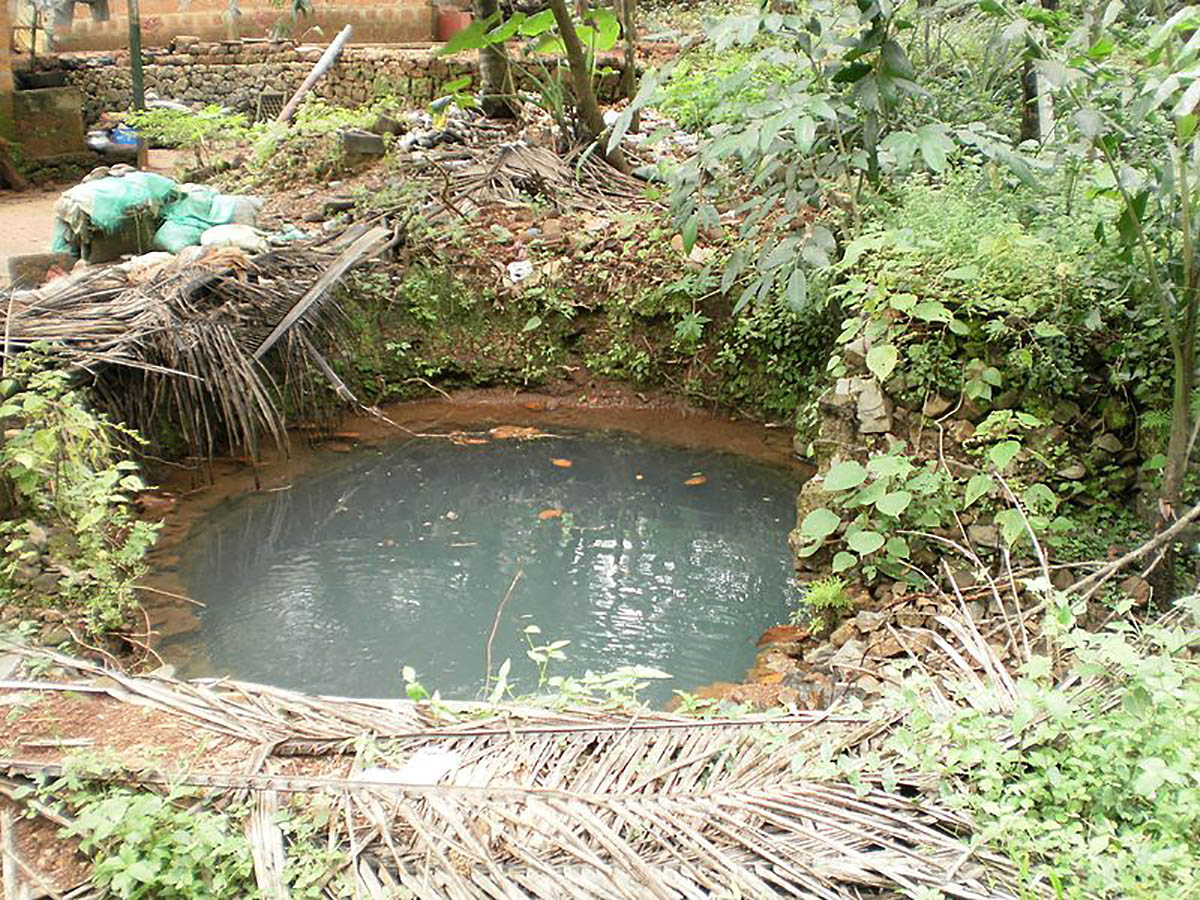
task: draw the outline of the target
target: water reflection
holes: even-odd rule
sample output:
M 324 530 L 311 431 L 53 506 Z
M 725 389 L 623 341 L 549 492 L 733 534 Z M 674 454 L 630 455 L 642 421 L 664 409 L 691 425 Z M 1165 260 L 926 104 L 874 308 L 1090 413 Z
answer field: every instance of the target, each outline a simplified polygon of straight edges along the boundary
M 679 450 L 624 436 L 582 434 L 522 443 L 509 441 L 462 447 L 439 441 L 410 442 L 330 460 L 327 467 L 286 491 L 247 496 L 226 504 L 192 532 L 181 560 L 181 572 L 191 596 L 205 603 L 201 630 L 175 639 L 182 659 L 206 659 L 215 672 L 325 693 L 379 696 L 400 694 L 399 668 L 412 664 L 425 684 L 453 697 L 473 697 L 483 680 L 485 645 L 497 608 L 519 566 L 524 574 L 504 610 L 492 654 L 496 662 L 512 656 L 514 673 L 527 689 L 533 676 L 521 634 L 526 624 L 537 623 L 546 639 L 569 639 L 568 660 L 555 670 L 559 675 L 640 663 L 670 671 L 677 680 L 656 690 L 656 700 L 668 696 L 671 688 L 739 678 L 753 659 L 753 636 L 787 616 L 792 597 L 785 540 L 793 519 L 794 482 L 788 474 L 740 458 Z M 700 470 L 708 477 L 703 485 L 687 486 L 683 482 Z M 544 510 L 562 510 L 562 516 L 540 519 Z M 193 664 L 187 675 L 214 674 Z M 571 459 L 570 468 L 551 464 L 552 458 Z

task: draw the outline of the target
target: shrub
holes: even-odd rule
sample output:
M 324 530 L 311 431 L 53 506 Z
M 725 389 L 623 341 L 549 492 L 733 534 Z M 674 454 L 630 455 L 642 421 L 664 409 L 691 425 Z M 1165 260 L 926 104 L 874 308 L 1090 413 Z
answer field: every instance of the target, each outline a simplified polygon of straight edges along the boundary
M 25 385 L 0 405 L 0 419 L 18 419 L 21 427 L 9 430 L 0 451 L 0 475 L 12 482 L 19 510 L 15 517 L 0 523 L 0 536 L 7 540 L 5 559 L 0 565 L 0 596 L 7 600 L 29 591 L 27 582 L 40 583 L 39 567 L 56 582 L 50 591 L 40 591 L 43 600 L 81 612 L 92 632 L 119 628 L 134 602 L 134 583 L 145 572 L 143 557 L 154 541 L 157 526 L 132 518 L 128 495 L 144 487 L 133 462 L 119 460 L 118 442 L 141 440 L 135 433 L 87 409 L 81 394 L 70 386 L 70 376 L 61 371 L 30 371 L 31 362 L 24 369 Z
M 1011 712 L 977 702 L 962 706 L 947 719 L 944 708 L 925 707 L 920 691 L 911 691 L 899 701 L 906 709 L 917 707 L 908 727 L 892 741 L 903 757 L 939 775 L 945 793 L 975 819 L 983 838 L 1025 868 L 1063 898 L 1138 898 L 1183 897 L 1200 882 L 1200 679 L 1200 662 L 1190 651 L 1200 642 L 1200 628 L 1183 617 L 1139 630 L 1125 622 L 1097 634 L 1075 628 L 1073 614 L 1067 606 L 1053 606 L 1046 627 L 1057 652 L 1073 660 L 1067 672 L 1054 671 L 1049 656 L 1035 656 L 1022 668 Z M 1200 604 L 1193 598 L 1184 602 L 1193 617 L 1200 613 Z M 1100 677 L 1097 688 L 1078 690 L 1078 684 Z M 973 690 L 963 685 L 961 697 Z

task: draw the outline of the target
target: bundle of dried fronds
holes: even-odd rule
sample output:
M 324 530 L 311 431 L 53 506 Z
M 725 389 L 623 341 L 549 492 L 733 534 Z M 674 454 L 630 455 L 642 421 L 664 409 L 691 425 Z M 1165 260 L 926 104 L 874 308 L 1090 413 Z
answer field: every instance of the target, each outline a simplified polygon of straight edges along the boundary
M 463 213 L 473 207 L 495 202 L 526 206 L 534 197 L 549 203 L 557 210 L 590 210 L 622 208 L 645 197 L 645 185 L 635 178 L 623 174 L 591 155 L 576 153 L 565 159 L 551 150 L 519 142 L 496 145 L 475 162 L 446 174 L 447 184 L 440 198 L 442 209 L 432 215 L 439 215 L 447 211 Z
M 55 654 L 16 648 L 16 652 L 62 667 L 73 682 L 5 683 L 6 690 L 39 688 L 102 695 L 109 706 L 127 703 L 178 718 L 189 726 L 244 741 L 250 769 L 198 759 L 185 773 L 128 769 L 105 772 L 105 780 L 156 787 L 195 785 L 211 805 L 249 793 L 255 800 L 249 826 L 259 887 L 267 896 L 287 896 L 281 875 L 287 851 L 275 811 L 295 795 L 323 795 L 338 814 L 329 817 L 328 845 L 342 853 L 339 864 L 362 896 L 673 898 L 725 896 L 849 898 L 912 892 L 923 885 L 963 899 L 1016 897 L 1016 872 L 1007 862 L 971 846 L 969 821 L 941 805 L 924 778 L 901 779 L 902 788 L 860 787 L 803 777 L 796 764 L 823 751 L 874 746 L 895 719 L 823 711 L 699 720 L 665 713 L 619 713 L 598 708 L 553 709 L 323 698 L 231 681 L 186 684 L 163 678 L 133 678 Z M 13 779 L 0 785 L 11 796 L 28 777 L 60 773 L 61 764 L 12 756 L 0 763 Z
M 150 435 L 172 430 L 185 449 L 201 456 L 225 445 L 255 456 L 264 437 L 283 447 L 286 409 L 317 416 L 328 393 L 311 390 L 311 364 L 323 365 L 315 346 L 332 344 L 341 318 L 328 299 L 331 287 L 351 266 L 380 253 L 395 240 L 392 229 L 381 225 L 357 229 L 326 245 L 299 245 L 250 257 L 233 248 L 216 248 L 189 265 L 158 261 L 140 269 L 124 265 L 91 270 L 12 297 L 0 310 L 4 314 L 5 358 L 41 344 L 64 363 L 91 375 L 95 397 L 114 417 Z

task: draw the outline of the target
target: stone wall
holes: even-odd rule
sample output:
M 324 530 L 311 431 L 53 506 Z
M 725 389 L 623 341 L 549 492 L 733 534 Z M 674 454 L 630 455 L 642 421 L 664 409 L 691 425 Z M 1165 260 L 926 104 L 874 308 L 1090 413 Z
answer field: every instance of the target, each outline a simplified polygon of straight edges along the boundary
M 145 54 L 145 86 L 160 97 L 192 104 L 215 103 L 255 116 L 260 95 L 265 91 L 289 97 L 299 86 L 324 48 L 313 46 L 297 46 L 290 42 L 202 42 L 192 38 L 178 38 L 169 48 Z M 423 105 L 441 94 L 442 85 L 462 76 L 477 74 L 476 54 L 439 58 L 433 50 L 390 47 L 348 47 L 328 74 L 315 87 L 312 94 L 337 105 L 354 107 L 388 95 L 404 99 L 415 105 Z M 42 63 L 43 67 L 60 67 L 66 71 L 69 83 L 79 88 L 83 95 L 85 121 L 90 125 L 104 112 L 126 110 L 130 104 L 130 80 L 128 54 L 68 53 Z M 620 74 L 603 78 L 600 93 L 614 92 Z M 614 57 L 600 60 L 619 72 L 620 61 Z
M 207 41 L 240 38 L 266 38 L 281 29 L 286 36 L 313 41 L 328 41 L 346 24 L 354 26 L 353 40 L 360 43 L 416 43 L 433 41 L 435 7 L 427 0 L 314 0 L 313 14 L 293 23 L 290 2 L 275 5 L 269 0 L 239 0 L 240 15 L 234 20 L 229 13 L 230 0 L 140 0 L 144 47 L 167 47 L 177 35 L 195 35 Z M 126 0 L 109 0 L 107 19 L 101 20 L 88 14 L 86 6 L 77 5 L 70 22 L 58 24 L 53 35 L 54 48 L 59 51 L 84 50 L 115 50 L 128 46 L 128 25 Z

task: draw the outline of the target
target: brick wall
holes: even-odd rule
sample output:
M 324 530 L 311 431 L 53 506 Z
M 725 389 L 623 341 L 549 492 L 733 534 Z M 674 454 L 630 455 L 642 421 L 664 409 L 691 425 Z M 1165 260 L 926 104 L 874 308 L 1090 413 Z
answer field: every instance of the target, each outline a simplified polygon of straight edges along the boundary
M 270 36 L 277 26 L 285 27 L 287 36 L 315 42 L 329 41 L 347 23 L 354 27 L 354 43 L 427 43 L 433 40 L 434 8 L 430 0 L 313 0 L 313 14 L 292 25 L 289 2 L 274 7 L 269 0 L 240 0 L 240 15 L 235 22 L 230 17 L 228 0 L 140 0 L 144 47 L 166 47 L 176 35 L 192 35 L 208 41 Z M 84 5 L 76 5 L 74 18 L 70 26 L 58 28 L 54 36 L 54 48 L 61 51 L 96 50 L 116 50 L 127 46 L 128 26 L 126 0 L 110 0 L 109 19 L 102 22 L 94 21 Z
M 0 0 L 0 137 L 14 137 L 13 120 L 13 82 L 10 44 L 11 26 L 7 0 Z

